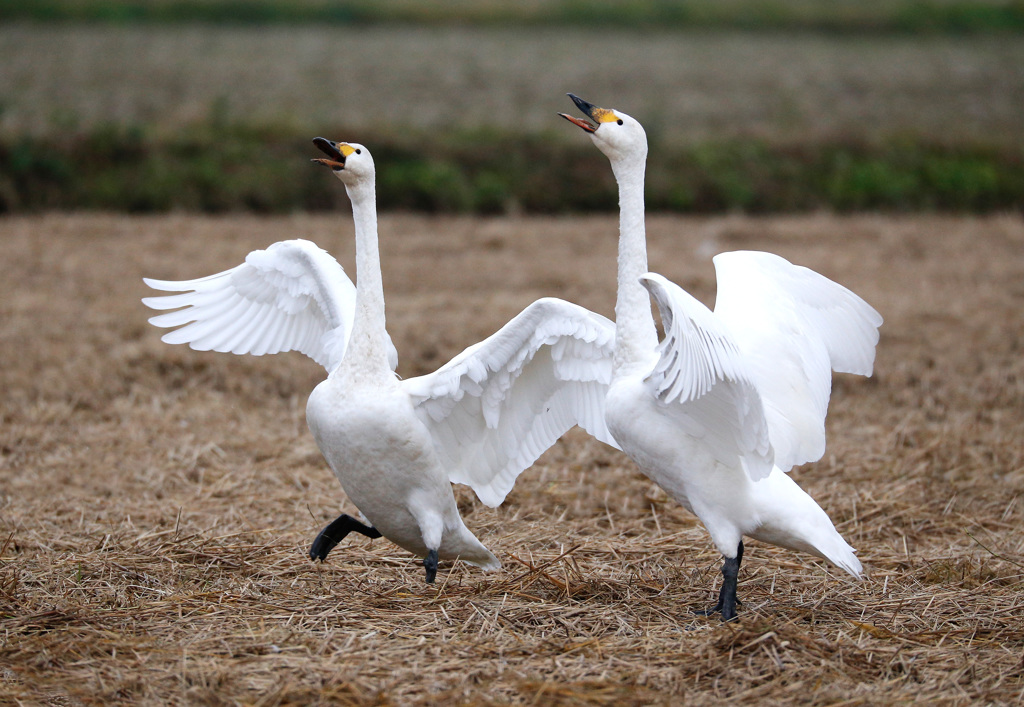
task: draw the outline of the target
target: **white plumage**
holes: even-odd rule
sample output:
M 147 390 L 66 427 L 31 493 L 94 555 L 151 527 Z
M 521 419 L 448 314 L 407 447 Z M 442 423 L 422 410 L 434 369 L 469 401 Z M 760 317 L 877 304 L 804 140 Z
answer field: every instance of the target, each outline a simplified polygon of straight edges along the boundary
M 570 303 L 552 298 L 537 300 L 495 334 L 463 352 L 433 374 L 403 381 L 403 388 L 412 401 L 421 420 L 431 431 L 437 453 L 451 481 L 471 486 L 482 501 L 489 506 L 499 506 L 513 486 L 517 477 L 564 433 L 577 424 L 602 441 L 615 445 L 604 421 L 603 400 L 612 373 L 611 358 L 615 327 L 608 319 Z
M 350 498 L 370 526 L 344 514 L 325 528 L 311 546 L 310 556 L 321 561 L 348 532 L 385 537 L 425 559 L 427 582 L 434 580 L 438 558 L 460 559 L 490 571 L 501 564 L 464 525 L 455 503 L 450 481 L 470 484 L 487 504 L 498 505 L 515 482 L 516 477 L 571 427 L 579 423 L 600 439 L 613 443 L 604 421 L 604 392 L 610 380 L 614 325 L 607 319 L 564 301 L 549 298 L 536 301 L 492 336 L 464 351 L 433 374 L 400 381 L 393 373 L 397 356 L 385 329 L 384 303 L 378 250 L 373 159 L 365 146 L 317 139 L 314 143 L 329 156 L 316 161 L 331 167 L 345 185 L 354 210 L 358 283 L 355 288 L 334 259 L 309 242 L 289 240 L 249 254 L 244 264 L 221 274 L 185 282 L 145 281 L 156 289 L 185 293 L 143 300 L 153 309 L 185 308 L 151 319 L 157 326 L 183 326 L 163 336 L 170 343 L 187 343 L 198 349 L 259 354 L 298 349 L 324 365 L 329 375 L 309 396 L 306 419 L 315 440 Z
M 177 311 L 153 317 L 148 321 L 158 327 L 181 327 L 165 334 L 161 339 L 168 344 L 188 343 L 195 350 L 261 355 L 295 350 L 305 354 L 330 371 L 338 365 L 345 351 L 355 308 L 356 289 L 338 262 L 312 242 L 296 239 L 275 243 L 266 249 L 249 252 L 242 264 L 221 273 L 193 280 L 169 281 L 144 278 L 146 284 L 155 290 L 183 293 L 178 295 L 144 298 L 143 302 L 152 309 Z M 388 337 L 390 367 L 397 368 L 397 352 Z
M 606 402 L 606 422 L 614 438 L 645 474 L 701 519 L 725 560 L 719 602 L 714 608 L 726 621 L 735 617 L 737 575 L 742 556 L 744 535 L 827 559 L 857 577 L 862 566 L 823 510 L 784 473 L 794 465 L 819 459 L 825 450 L 825 421 L 833 371 L 871 375 L 881 316 L 854 293 L 816 273 L 768 253 L 736 252 L 715 256 L 719 295 L 713 312 L 675 284 L 647 270 L 643 190 L 648 141 L 640 122 L 619 111 L 600 108 L 569 94 L 588 120 L 561 115 L 589 133 L 596 146 L 609 157 L 620 191 L 620 232 L 614 368 Z M 659 306 L 665 334 L 659 344 L 649 298 Z

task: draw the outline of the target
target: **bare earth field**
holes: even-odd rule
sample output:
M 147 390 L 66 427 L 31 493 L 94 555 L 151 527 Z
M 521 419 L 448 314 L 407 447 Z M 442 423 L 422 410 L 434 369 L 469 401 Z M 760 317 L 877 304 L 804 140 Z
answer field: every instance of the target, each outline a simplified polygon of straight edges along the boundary
M 425 585 L 419 561 L 385 540 L 349 539 L 321 566 L 304 555 L 315 533 L 342 509 L 353 512 L 304 427 L 304 404 L 323 371 L 296 353 L 257 360 L 167 346 L 146 320 L 141 277 L 190 278 L 235 266 L 248 251 L 287 237 L 307 236 L 332 251 L 351 272 L 353 235 L 347 214 L 273 218 L 54 216 L 0 220 L 0 404 L 0 704 L 616 704 L 941 704 L 1012 703 L 1024 698 L 1024 222 L 1012 216 L 981 219 L 936 217 L 650 218 L 651 266 L 710 303 L 715 295 L 711 253 L 744 247 L 773 251 L 839 280 L 866 298 L 885 316 L 874 379 L 839 377 L 834 386 L 825 459 L 792 472 L 859 551 L 868 575 L 859 583 L 806 556 L 750 542 L 740 577 L 741 614 L 734 626 L 695 616 L 690 609 L 712 603 L 721 563 L 701 526 L 616 452 L 574 431 L 545 455 L 498 510 L 484 507 L 463 487 L 457 492 L 467 525 L 502 559 L 504 570 L 489 575 L 463 565 L 443 565 L 436 586 Z M 439 219 L 385 215 L 380 225 L 389 321 L 406 376 L 428 371 L 489 333 L 538 296 L 558 295 L 611 315 L 617 226 L 614 217 L 557 219 Z

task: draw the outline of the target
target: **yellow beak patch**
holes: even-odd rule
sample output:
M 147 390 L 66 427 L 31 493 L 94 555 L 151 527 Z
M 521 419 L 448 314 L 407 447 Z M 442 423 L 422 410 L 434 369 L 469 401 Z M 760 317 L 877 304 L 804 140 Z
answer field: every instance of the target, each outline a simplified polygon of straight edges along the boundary
M 619 119 L 612 110 L 595 107 L 589 116 L 594 120 L 599 123 L 615 122 Z

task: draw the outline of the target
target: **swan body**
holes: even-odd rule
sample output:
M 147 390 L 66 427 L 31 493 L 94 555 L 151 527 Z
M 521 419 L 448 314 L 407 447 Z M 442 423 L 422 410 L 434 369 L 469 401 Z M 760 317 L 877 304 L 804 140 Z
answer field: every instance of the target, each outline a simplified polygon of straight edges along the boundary
M 487 570 L 500 568 L 498 560 L 465 526 L 458 512 L 451 485 L 434 449 L 430 434 L 417 416 L 408 396 L 394 377 L 367 380 L 339 373 L 320 383 L 311 394 L 307 404 L 307 423 L 317 443 L 350 499 L 374 528 L 394 543 L 418 556 L 425 557 L 434 549 L 442 560 L 458 558 Z
M 321 451 L 363 519 L 342 514 L 319 533 L 310 550 L 310 557 L 322 560 L 350 532 L 389 539 L 424 560 L 427 582 L 434 582 L 438 559 L 459 559 L 488 571 L 500 568 L 500 562 L 462 522 L 450 483 L 468 483 L 489 506 L 501 503 L 519 475 L 572 426 L 579 424 L 598 438 L 615 445 L 604 420 L 604 392 L 610 380 L 614 325 L 607 319 L 562 300 L 547 298 L 535 301 L 492 336 L 470 347 L 432 374 L 400 381 L 393 372 L 397 358 L 387 332 L 377 236 L 374 163 L 365 146 L 316 138 L 315 144 L 328 156 L 314 161 L 331 168 L 344 184 L 351 201 L 355 223 L 357 283 L 354 287 L 335 260 L 315 246 L 303 241 L 286 241 L 249 254 L 244 264 L 218 275 L 184 282 L 145 280 L 153 288 L 182 294 L 144 299 L 154 309 L 182 308 L 150 319 L 157 326 L 182 326 L 163 337 L 169 343 L 189 343 L 195 349 L 257 354 L 298 349 L 324 365 L 328 375 L 308 397 L 306 421 Z
M 714 259 L 719 284 L 714 312 L 664 277 L 647 271 L 643 192 L 647 142 L 641 123 L 620 111 L 600 108 L 569 94 L 588 120 L 560 114 L 587 132 L 597 147 L 608 156 L 620 190 L 620 226 L 614 366 L 605 404 L 607 429 L 646 475 L 701 520 L 724 559 L 722 587 L 715 610 L 727 621 L 735 618 L 737 576 L 746 536 L 823 558 L 857 577 L 862 565 L 822 508 L 785 473 L 795 465 L 819 459 L 825 450 L 825 421 L 833 371 L 871 375 L 881 316 L 857 295 L 819 274 L 766 252 L 719 253 Z M 650 303 L 652 298 L 660 310 L 665 334 L 659 343 Z

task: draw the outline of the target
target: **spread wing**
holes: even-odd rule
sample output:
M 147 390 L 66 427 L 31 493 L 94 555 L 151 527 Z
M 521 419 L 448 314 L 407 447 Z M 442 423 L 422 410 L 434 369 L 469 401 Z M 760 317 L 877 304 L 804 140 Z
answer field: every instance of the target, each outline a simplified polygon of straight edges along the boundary
M 343 357 L 354 315 L 355 288 L 338 261 L 310 241 L 298 239 L 274 243 L 265 250 L 255 250 L 247 255 L 244 263 L 224 272 L 189 281 L 164 281 L 146 278 L 144 282 L 153 289 L 180 294 L 144 298 L 143 303 L 155 310 L 177 310 L 152 317 L 149 322 L 159 327 L 182 327 L 164 334 L 162 341 L 173 344 L 187 343 L 195 350 L 259 355 L 298 350 L 331 371 Z M 397 364 L 397 353 L 391 344 L 389 357 L 393 371 Z
M 830 395 L 832 370 L 871 376 L 882 316 L 852 291 L 805 267 L 797 266 L 778 256 L 762 252 L 740 251 L 720 254 L 714 258 L 718 282 L 715 315 L 731 335 L 744 358 L 762 397 L 777 465 L 784 471 L 795 465 L 819 459 L 825 451 L 825 419 Z
M 579 425 L 601 441 L 617 447 L 605 424 L 604 401 L 611 378 L 615 325 L 606 318 L 562 300 L 547 298 L 535 301 L 492 336 L 467 349 L 432 374 L 401 381 L 422 421 L 430 429 L 435 447 L 453 482 L 470 485 L 484 504 L 496 506 L 502 502 L 520 474 L 572 426 Z
M 649 291 L 661 314 L 664 336 L 658 347 L 658 360 L 646 380 L 673 419 L 679 431 L 699 441 L 721 463 L 731 466 L 741 463 L 750 478 L 756 481 L 769 475 L 773 464 L 773 452 L 760 396 L 742 355 L 729 333 L 710 310 L 684 290 L 659 274 L 647 273 L 639 279 Z

